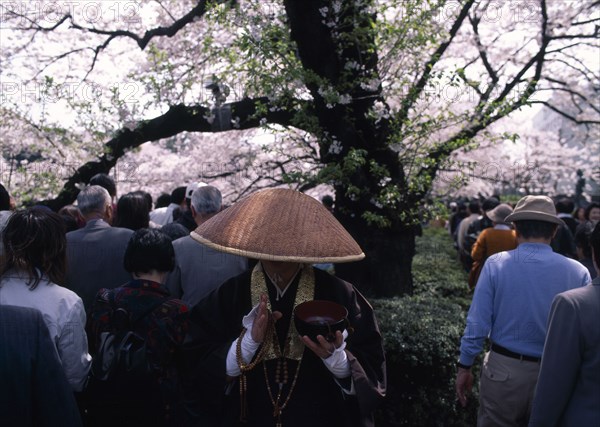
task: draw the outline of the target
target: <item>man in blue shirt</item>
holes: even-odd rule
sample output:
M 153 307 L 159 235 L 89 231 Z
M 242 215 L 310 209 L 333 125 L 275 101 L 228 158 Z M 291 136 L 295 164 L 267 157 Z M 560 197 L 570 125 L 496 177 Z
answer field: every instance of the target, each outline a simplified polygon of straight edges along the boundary
M 456 384 L 457 397 L 462 406 L 466 406 L 468 393 L 472 386 L 473 378 L 470 368 L 483 348 L 486 337 L 491 340 L 491 351 L 485 355 L 481 375 L 478 426 L 508 426 L 527 425 L 540 365 L 546 331 L 546 323 L 553 298 L 558 293 L 586 285 L 591 280 L 587 269 L 577 262 L 553 252 L 550 243 L 561 221 L 557 216 L 553 201 L 545 196 L 526 196 L 519 201 L 512 214 L 506 218 L 506 222 L 513 222 L 517 232 L 518 246 L 515 250 L 499 253 L 487 259 L 477 284 L 467 319 L 467 324 L 461 343 Z

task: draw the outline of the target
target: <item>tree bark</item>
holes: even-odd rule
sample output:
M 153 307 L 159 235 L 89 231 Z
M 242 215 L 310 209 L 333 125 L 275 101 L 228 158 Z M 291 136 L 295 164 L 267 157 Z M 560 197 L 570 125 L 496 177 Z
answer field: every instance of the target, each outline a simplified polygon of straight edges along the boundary
M 285 5 L 291 31 L 291 38 L 296 44 L 303 67 L 321 78 L 321 82 L 308 82 L 307 86 L 314 100 L 314 110 L 323 136 L 319 140 L 322 163 L 339 167 L 356 151 L 362 159 L 350 170 L 342 167 L 344 176 L 342 182 L 334 184 L 336 196 L 336 216 L 361 246 L 366 255 L 365 261 L 336 266 L 336 272 L 367 294 L 381 296 L 401 295 L 412 292 L 411 264 L 414 251 L 414 227 L 404 225 L 395 210 L 377 206 L 376 200 L 381 190 L 380 178 L 373 168 L 382 167 L 389 173 L 390 184 L 400 189 L 405 188 L 404 175 L 398 154 L 391 149 L 389 143 L 390 136 L 389 123 L 386 118 L 373 118 L 369 112 L 377 102 L 384 103 L 380 85 L 365 85 L 366 81 L 379 81 L 378 59 L 372 22 L 374 18 L 368 11 L 368 0 L 359 4 L 345 1 L 337 15 L 339 24 L 333 30 L 327 23 L 333 5 L 330 1 L 314 0 L 285 0 Z M 322 94 L 328 87 L 352 97 L 352 103 L 329 103 Z M 368 211 L 389 220 L 388 225 L 375 224 L 363 216 Z M 349 62 L 362 64 L 360 68 L 344 67 Z M 332 144 L 339 144 L 339 149 L 332 151 Z
M 364 223 L 347 218 L 339 218 L 341 222 L 356 240 L 367 255 L 365 259 L 359 262 L 335 265 L 335 271 L 336 275 L 354 285 L 367 296 L 388 297 L 411 294 L 413 290 L 412 269 L 412 260 L 415 254 L 415 239 L 419 227 L 411 226 L 400 227 L 396 230 L 367 227 Z

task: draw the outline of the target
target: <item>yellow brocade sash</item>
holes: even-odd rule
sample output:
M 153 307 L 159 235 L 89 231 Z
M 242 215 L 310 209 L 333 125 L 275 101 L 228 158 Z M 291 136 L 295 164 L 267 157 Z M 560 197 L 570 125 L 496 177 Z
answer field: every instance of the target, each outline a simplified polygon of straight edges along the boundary
M 299 361 L 301 360 L 305 345 L 304 344 L 296 329 L 293 319 L 293 310 L 292 310 L 288 332 L 285 342 L 285 348 L 280 352 L 276 352 L 274 346 L 279 344 L 274 341 L 275 334 L 265 337 L 264 345 L 268 347 L 264 360 L 271 360 L 279 358 L 282 355 L 289 359 Z M 294 308 L 301 303 L 315 299 L 314 298 L 315 278 L 312 266 L 307 264 L 303 266 L 300 272 L 300 277 L 294 303 Z M 254 268 L 251 277 L 251 301 L 253 307 L 260 303 L 260 295 L 264 293 L 268 295 L 268 291 L 264 272 L 259 262 Z M 271 311 L 271 304 L 269 299 L 267 307 Z

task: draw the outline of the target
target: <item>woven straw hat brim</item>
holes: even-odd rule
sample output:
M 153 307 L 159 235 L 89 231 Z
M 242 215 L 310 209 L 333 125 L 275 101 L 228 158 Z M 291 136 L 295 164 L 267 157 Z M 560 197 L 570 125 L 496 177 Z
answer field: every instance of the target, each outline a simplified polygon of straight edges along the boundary
M 262 260 L 308 263 L 341 263 L 361 260 L 366 256 L 356 242 L 328 210 L 319 202 L 311 197 L 297 191 L 285 189 L 271 189 L 257 192 L 221 212 L 202 224 L 190 234 L 193 239 L 216 250 L 231 254 Z
M 294 255 L 274 255 L 262 252 L 255 252 L 239 249 L 218 245 L 203 238 L 193 231 L 190 235 L 193 239 L 200 243 L 219 251 L 234 255 L 261 260 L 288 262 L 305 263 L 311 264 L 316 263 L 341 263 L 357 261 L 364 259 L 365 257 L 364 253 L 353 255 L 337 257 L 331 256 L 321 256 L 317 257 Z

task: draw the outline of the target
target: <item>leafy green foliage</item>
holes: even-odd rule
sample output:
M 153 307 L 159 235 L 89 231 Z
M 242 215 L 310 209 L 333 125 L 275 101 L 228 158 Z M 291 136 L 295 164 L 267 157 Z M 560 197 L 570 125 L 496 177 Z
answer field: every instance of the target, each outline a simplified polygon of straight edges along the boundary
M 413 277 L 415 294 L 437 298 L 443 298 L 465 307 L 470 304 L 471 295 L 467 286 L 467 273 L 461 268 L 449 234 L 444 228 L 427 228 L 424 237 L 416 240 L 416 254 L 413 260 Z
M 388 397 L 378 414 L 380 426 L 470 426 L 475 424 L 477 395 L 472 397 L 466 410 L 456 405 L 454 385 L 460 340 L 464 328 L 469 299 L 465 273 L 461 270 L 449 237 L 444 229 L 426 228 L 423 237 L 417 239 L 417 252 L 413 264 L 415 295 L 393 299 L 372 301 L 378 318 L 386 352 L 388 373 Z
M 474 406 L 464 410 L 456 405 L 454 386 L 456 372 L 455 368 L 460 337 L 464 327 L 464 312 L 460 306 L 440 298 L 429 296 L 412 296 L 385 301 L 378 300 L 374 303 L 384 338 L 387 359 L 388 379 L 388 396 L 380 411 L 381 425 L 432 426 L 447 426 L 474 425 Z

